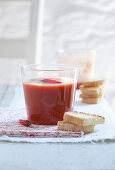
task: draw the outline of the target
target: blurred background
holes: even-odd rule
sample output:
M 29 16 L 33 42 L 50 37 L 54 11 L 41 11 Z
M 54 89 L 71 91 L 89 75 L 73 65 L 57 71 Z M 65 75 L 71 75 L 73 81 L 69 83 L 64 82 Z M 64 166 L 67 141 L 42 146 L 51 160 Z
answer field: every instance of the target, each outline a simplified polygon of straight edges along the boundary
M 115 71 L 114 67 L 115 59 L 115 46 L 114 48 L 115 40 L 115 0 L 99 0 L 95 1 L 89 0 L 45 0 L 43 4 L 40 3 L 44 0 L 0 0 L 0 84 L 10 84 L 14 85 L 21 84 L 20 71 L 20 66 L 26 63 L 46 63 L 57 62 L 57 51 L 60 49 L 87 49 L 96 50 L 96 56 L 95 73 L 103 77 L 107 77 L 108 81 L 107 86 L 107 97 L 113 109 L 115 109 L 115 77 L 114 75 Z

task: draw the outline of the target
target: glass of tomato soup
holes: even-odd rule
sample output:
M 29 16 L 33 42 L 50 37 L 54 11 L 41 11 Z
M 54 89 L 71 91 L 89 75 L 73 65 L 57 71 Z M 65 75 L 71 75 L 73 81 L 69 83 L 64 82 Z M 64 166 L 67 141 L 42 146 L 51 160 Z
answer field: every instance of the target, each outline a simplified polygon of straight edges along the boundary
M 25 100 L 28 119 L 31 123 L 41 125 L 56 125 L 59 120 L 63 120 L 63 116 L 64 112 L 70 111 L 73 110 L 77 81 L 78 69 L 76 66 L 72 65 L 68 65 L 64 64 L 64 65 L 59 64 L 57 65 L 53 64 L 49 65 L 37 65 L 33 64 L 35 65 L 26 65 L 21 68 L 22 77 L 23 85 Z

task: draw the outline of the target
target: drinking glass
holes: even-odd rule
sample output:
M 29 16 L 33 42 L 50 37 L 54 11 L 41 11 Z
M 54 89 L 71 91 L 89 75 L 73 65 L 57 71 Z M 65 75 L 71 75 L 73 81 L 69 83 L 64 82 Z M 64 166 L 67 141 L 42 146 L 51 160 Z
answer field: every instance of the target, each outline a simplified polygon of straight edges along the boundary
M 61 64 L 73 64 L 77 66 L 79 66 L 80 70 L 79 68 L 79 72 L 77 88 L 79 88 L 81 84 L 83 84 L 84 81 L 86 81 L 90 80 L 94 78 L 94 70 L 95 62 L 96 52 L 95 50 L 79 49 L 63 49 L 58 51 L 58 63 Z
M 31 123 L 35 124 L 44 125 L 56 125 L 59 120 L 63 120 L 63 116 L 64 112 L 73 110 L 75 97 L 76 88 L 78 73 L 78 69 L 76 66 L 72 65 L 68 65 L 64 64 L 65 65 L 57 64 L 58 65 L 50 64 L 51 65 L 47 64 L 43 65 L 27 65 L 22 67 L 21 69 L 23 85 L 25 100 L 28 119 Z

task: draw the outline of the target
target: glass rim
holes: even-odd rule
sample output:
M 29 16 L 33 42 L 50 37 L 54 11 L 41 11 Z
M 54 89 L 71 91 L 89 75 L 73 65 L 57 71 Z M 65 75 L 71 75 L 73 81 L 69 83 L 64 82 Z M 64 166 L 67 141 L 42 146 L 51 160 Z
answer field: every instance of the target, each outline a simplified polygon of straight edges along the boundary
M 63 71 L 73 71 L 81 69 L 79 68 L 81 67 L 71 64 L 51 64 L 47 63 L 49 64 L 28 64 L 21 66 L 21 70 L 25 70 L 40 71 L 49 71 L 47 72 L 54 71 L 58 71 L 56 72 Z M 55 68 L 52 69 L 48 69 L 36 68 L 39 67 L 46 67 L 44 66 L 48 67 L 46 66 L 50 67 L 51 66 Z M 54 67 L 65 67 L 63 69 L 57 68 Z

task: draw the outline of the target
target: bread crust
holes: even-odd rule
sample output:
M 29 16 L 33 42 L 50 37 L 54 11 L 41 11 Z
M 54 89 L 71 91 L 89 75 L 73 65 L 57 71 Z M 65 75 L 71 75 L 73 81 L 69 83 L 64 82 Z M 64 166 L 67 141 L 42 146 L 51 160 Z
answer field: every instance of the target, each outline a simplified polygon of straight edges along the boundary
M 84 134 L 91 133 L 94 131 L 94 127 L 96 126 L 92 125 L 86 126 L 81 127 L 74 124 L 67 123 L 62 121 L 58 121 L 57 125 L 59 130 L 65 131 L 78 132 L 84 132 Z
M 80 126 L 85 126 L 99 124 L 104 124 L 105 120 L 105 118 L 104 117 L 95 115 L 82 112 L 72 111 L 74 112 L 70 111 L 72 112 L 65 112 L 63 119 L 64 122 L 66 122 L 74 124 Z M 67 113 L 71 113 L 69 114 L 73 113 L 77 114 L 81 114 L 89 116 L 89 118 L 83 118 L 72 116 L 74 115 L 70 115 Z
M 101 99 L 99 98 L 82 98 L 82 102 L 88 104 L 98 104 L 100 100 L 101 102 Z
M 91 98 L 100 98 L 104 96 L 103 94 L 95 95 L 97 96 L 91 95 L 87 95 L 83 93 L 81 93 L 79 97 L 82 98 L 86 99 Z
M 90 95 L 88 96 L 96 97 L 104 95 L 104 91 L 103 86 L 95 87 L 87 88 L 82 85 L 80 87 L 81 92 L 85 95 Z
M 99 80 L 87 81 L 83 83 L 84 87 L 97 87 L 101 85 L 104 85 L 106 83 L 106 79 L 103 79 Z

